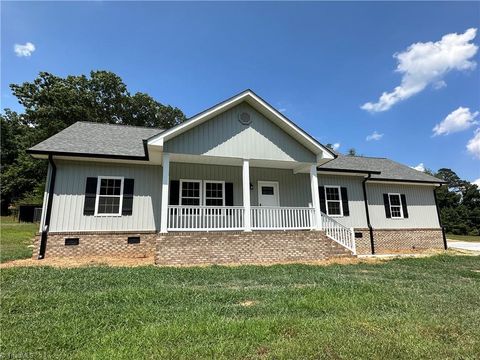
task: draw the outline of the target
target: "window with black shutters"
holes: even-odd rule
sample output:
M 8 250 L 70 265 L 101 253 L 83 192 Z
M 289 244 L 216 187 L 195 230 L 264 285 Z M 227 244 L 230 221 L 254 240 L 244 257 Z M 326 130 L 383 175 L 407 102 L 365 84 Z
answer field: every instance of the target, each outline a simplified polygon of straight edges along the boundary
M 403 213 L 401 199 L 400 194 L 388 194 L 389 198 L 390 210 L 391 218 L 403 218 Z
M 326 207 L 327 215 L 332 216 L 343 216 L 342 205 L 342 200 L 341 196 L 340 187 L 336 186 L 325 186 L 325 195 Z
M 200 205 L 201 197 L 201 181 L 193 180 L 181 180 L 180 189 L 180 205 Z
M 209 181 L 205 181 L 205 206 L 224 206 L 225 195 L 224 188 L 224 183 L 219 181 L 215 182 Z
M 123 190 L 123 177 L 99 177 L 97 187 L 97 204 L 96 215 L 121 215 L 122 202 Z

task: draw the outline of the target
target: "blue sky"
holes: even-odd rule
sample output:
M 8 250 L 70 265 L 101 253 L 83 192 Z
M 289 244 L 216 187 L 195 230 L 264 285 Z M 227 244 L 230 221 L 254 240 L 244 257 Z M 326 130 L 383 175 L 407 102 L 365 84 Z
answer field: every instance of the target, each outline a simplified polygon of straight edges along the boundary
M 339 152 L 354 147 L 362 155 L 386 157 L 413 166 L 421 163 L 434 170 L 444 167 L 452 168 L 463 178 L 473 181 L 480 178 L 480 155 L 476 156 L 476 129 L 480 127 L 480 79 L 479 52 L 474 48 L 480 44 L 480 33 L 470 40 L 465 39 L 467 29 L 480 27 L 480 2 L 452 3 L 346 3 L 272 3 L 161 3 L 155 2 L 1 3 L 1 93 L 2 108 L 20 109 L 7 84 L 33 80 L 40 70 L 63 76 L 70 74 L 86 74 L 91 70 L 110 70 L 121 76 L 132 92 L 140 91 L 148 93 L 160 102 L 177 106 L 190 116 L 249 87 L 323 143 L 340 143 Z M 446 68 L 441 64 L 442 56 L 429 53 L 450 43 L 443 36 L 456 33 L 455 59 Z M 436 137 L 432 129 L 452 113 L 449 120 L 438 127 Z M 379 103 L 382 92 L 390 93 L 390 97 Z M 376 131 L 378 140 L 366 141 Z M 395 71 L 400 62 L 403 72 Z M 430 75 L 441 69 L 437 78 Z M 424 43 L 409 49 L 414 43 Z M 22 46 L 14 51 L 15 44 Z

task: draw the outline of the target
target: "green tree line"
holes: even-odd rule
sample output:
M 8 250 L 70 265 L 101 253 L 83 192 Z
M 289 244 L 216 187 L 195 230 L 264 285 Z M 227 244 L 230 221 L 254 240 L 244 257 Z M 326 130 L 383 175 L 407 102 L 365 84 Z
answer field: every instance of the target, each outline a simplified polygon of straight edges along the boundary
M 83 121 L 152 127 L 166 129 L 185 121 L 185 116 L 180 109 L 160 103 L 147 94 L 139 92 L 132 95 L 120 77 L 110 71 L 92 71 L 89 76 L 68 76 L 63 78 L 43 71 L 31 82 L 10 85 L 13 94 L 24 109 L 21 114 L 6 108 L 0 115 L 1 135 L 1 213 L 5 215 L 10 204 L 31 203 L 42 203 L 48 162 L 34 159 L 26 153 L 27 149 L 64 129 L 78 121 Z

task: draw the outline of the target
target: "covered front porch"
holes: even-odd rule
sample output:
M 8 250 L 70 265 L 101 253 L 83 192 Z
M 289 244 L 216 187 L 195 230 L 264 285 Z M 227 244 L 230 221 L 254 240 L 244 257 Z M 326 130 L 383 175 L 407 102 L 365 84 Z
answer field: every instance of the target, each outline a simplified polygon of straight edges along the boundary
M 244 159 L 224 159 L 188 156 L 188 162 L 184 155 L 162 153 L 162 190 L 161 233 L 239 231 L 249 232 L 256 231 L 278 231 L 309 230 L 325 232 L 328 237 L 353 251 L 355 247 L 353 229 L 345 227 L 320 211 L 320 200 L 316 164 L 296 164 L 295 168 L 290 164 L 277 162 L 276 167 L 269 167 L 269 163 Z
M 323 229 L 319 201 L 316 164 L 304 164 L 295 171 L 290 164 L 282 163 L 270 168 L 273 164 L 246 159 L 224 160 L 189 157 L 189 162 L 184 162 L 186 157 L 176 154 L 162 153 L 163 176 L 162 183 L 162 200 L 161 233 L 173 231 L 225 231 L 234 230 L 238 231 L 267 230 L 319 230 Z

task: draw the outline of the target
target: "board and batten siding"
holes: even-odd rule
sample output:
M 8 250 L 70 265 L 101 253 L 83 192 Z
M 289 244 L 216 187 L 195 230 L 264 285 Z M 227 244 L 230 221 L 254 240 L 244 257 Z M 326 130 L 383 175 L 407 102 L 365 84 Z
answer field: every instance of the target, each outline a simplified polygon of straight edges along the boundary
M 312 202 L 310 184 L 309 174 L 294 174 L 292 170 L 284 169 L 262 168 L 250 167 L 250 181 L 254 190 L 250 190 L 251 200 L 251 206 L 258 206 L 258 181 L 277 181 L 279 184 L 279 194 L 280 206 L 307 207 Z M 242 177 L 242 168 L 233 166 L 207 165 L 201 164 L 179 163 L 170 163 L 170 180 L 188 179 L 195 180 L 215 180 L 229 182 L 233 183 L 233 189 L 234 193 L 233 200 L 235 206 L 243 206 Z
M 50 232 L 85 231 L 154 231 L 160 229 L 160 214 L 162 170 L 161 166 L 145 165 L 99 163 L 76 161 L 68 161 L 56 160 L 57 169 L 50 227 Z M 83 216 L 86 181 L 87 177 L 97 177 L 99 176 L 118 176 L 135 179 L 134 186 L 133 211 L 131 216 Z
M 367 190 L 371 223 L 374 229 L 390 229 L 413 228 L 440 228 L 434 196 L 433 186 L 392 184 L 383 184 L 367 183 Z M 386 217 L 383 196 L 386 193 L 396 193 L 405 194 L 409 217 L 406 219 L 392 219 Z
M 367 228 L 367 224 L 365 206 L 362 185 L 363 177 L 355 176 L 340 176 L 319 174 L 318 177 L 319 186 L 335 186 L 346 187 L 347 191 L 350 216 L 332 217 L 337 221 L 346 227 L 361 228 Z
M 293 161 L 311 163 L 316 163 L 316 155 L 310 151 L 276 125 L 246 103 L 243 103 L 179 135 L 165 143 L 163 151 L 171 153 L 203 155 L 252 159 L 260 159 L 284 161 Z M 245 125 L 239 121 L 239 114 L 244 112 L 248 113 L 252 120 L 251 124 Z

